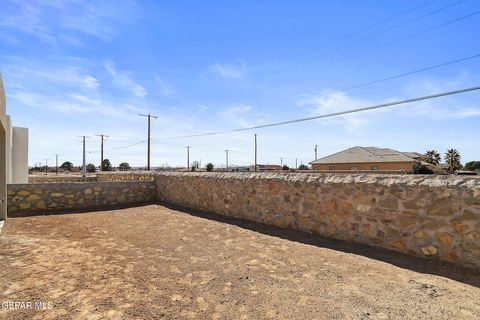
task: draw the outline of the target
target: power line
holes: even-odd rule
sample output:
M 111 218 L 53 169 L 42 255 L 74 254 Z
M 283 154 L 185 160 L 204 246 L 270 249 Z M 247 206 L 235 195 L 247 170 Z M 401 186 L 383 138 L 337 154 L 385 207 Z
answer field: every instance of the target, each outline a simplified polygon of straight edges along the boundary
M 467 0 L 461 0 L 450 4 L 426 13 L 424 14 L 406 21 L 387 28 L 377 32 L 360 38 L 328 51 L 315 55 L 309 59 L 303 61 L 305 62 L 317 59 L 322 56 L 327 54 L 332 53 L 350 46 L 368 39 L 370 39 L 380 35 L 399 28 L 421 19 L 435 14 L 450 8 L 466 1 Z
M 145 140 L 143 140 L 135 143 L 134 143 L 123 146 L 107 149 L 103 150 L 106 151 L 112 151 L 124 149 L 128 148 L 148 142 Z M 91 151 L 87 152 L 90 154 L 93 153 L 98 153 L 101 151 L 99 150 L 93 150 L 95 151 Z
M 378 83 L 410 75 L 438 68 L 473 59 L 479 58 L 480 54 L 478 54 L 467 57 L 450 61 L 435 65 L 422 68 L 407 72 L 375 80 L 359 84 L 341 89 L 342 91 L 346 91 Z
M 82 159 L 82 176 L 85 177 L 86 177 L 86 138 L 90 138 L 89 137 L 84 135 L 82 136 L 78 136 L 82 138 L 82 144 L 83 148 L 82 155 L 83 155 Z
M 454 23 L 456 23 L 469 18 L 473 16 L 478 15 L 480 11 L 475 11 L 475 12 L 465 15 L 431 27 L 423 30 L 419 32 L 413 33 L 404 37 L 399 38 L 395 40 L 379 45 L 372 48 L 355 53 L 336 60 L 332 61 L 332 63 L 336 63 L 341 62 L 353 57 L 366 53 L 371 52 L 376 50 L 408 39 L 413 38 L 426 33 L 436 30 Z M 318 69 L 319 68 L 314 68 L 310 70 Z
M 150 169 L 150 156 L 151 150 L 150 152 L 151 138 L 151 118 L 156 119 L 159 117 L 157 116 L 151 115 L 150 113 L 146 115 L 142 114 L 138 114 L 140 115 L 138 116 L 147 117 L 148 121 L 147 138 L 148 145 L 147 148 L 147 171 L 151 170 Z
M 358 30 L 344 35 L 334 40 L 328 42 L 320 46 L 310 50 L 309 51 L 299 55 L 298 57 L 304 56 L 309 53 L 314 53 L 312 52 L 318 51 L 333 44 L 337 43 L 350 38 L 356 35 L 360 34 L 373 28 L 384 23 L 389 22 L 400 17 L 417 10 L 428 5 L 438 0 L 430 0 L 422 4 L 406 10 L 397 14 L 381 20 L 375 23 L 369 25 Z M 294 59 L 290 59 L 288 62 L 292 61 Z
M 337 116 L 354 113 L 377 109 L 400 105 L 420 101 L 432 99 L 480 90 L 480 86 L 471 87 L 457 90 L 438 93 L 436 94 L 407 99 L 386 103 L 348 110 L 326 114 L 315 116 L 267 124 L 249 127 L 234 129 L 230 130 L 188 135 L 183 136 L 167 137 L 171 139 L 178 139 L 208 136 L 251 130 L 276 126 L 319 119 L 324 118 Z
M 480 86 L 473 87 L 424 96 L 376 105 L 332 113 L 316 116 L 285 121 L 250 127 L 234 129 L 230 130 L 188 135 L 157 138 L 151 138 L 152 140 L 167 139 L 178 139 L 198 137 L 216 135 L 237 132 L 257 129 L 288 124 L 313 120 L 323 118 L 331 117 L 365 111 L 383 108 L 420 101 L 465 93 L 480 90 Z M 131 144 L 109 149 L 109 151 L 129 148 L 147 142 L 144 140 Z M 88 153 L 96 153 L 100 151 L 91 151 Z
M 97 137 L 98 135 L 101 139 L 101 158 L 100 167 L 103 172 L 103 168 L 104 152 L 104 142 L 108 136 L 109 135 L 101 134 L 96 134 Z

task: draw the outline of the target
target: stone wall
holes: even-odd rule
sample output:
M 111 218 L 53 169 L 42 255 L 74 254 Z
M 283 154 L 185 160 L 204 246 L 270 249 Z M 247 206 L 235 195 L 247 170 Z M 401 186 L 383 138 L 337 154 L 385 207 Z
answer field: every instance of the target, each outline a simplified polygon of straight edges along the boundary
M 473 177 L 405 175 L 329 174 L 227 173 L 159 173 L 156 178 L 158 199 L 169 203 L 282 227 L 296 229 L 332 238 L 357 242 L 389 249 L 412 255 L 455 262 L 459 264 L 480 269 L 480 179 Z
M 31 183 L 53 183 L 76 182 L 92 182 L 96 181 L 96 176 L 89 176 L 85 177 L 85 178 L 80 175 L 29 175 L 28 178 L 28 182 Z
M 144 181 L 132 182 L 102 182 L 80 183 L 56 183 L 34 184 L 18 184 L 8 185 L 8 216 L 14 217 L 35 214 L 43 214 L 53 212 L 63 212 L 78 211 L 90 209 L 100 209 L 117 206 L 146 203 L 153 202 L 156 198 L 155 183 Z
M 98 172 L 96 177 L 97 181 L 154 181 L 157 174 L 157 172 L 153 171 L 113 171 L 109 172 Z

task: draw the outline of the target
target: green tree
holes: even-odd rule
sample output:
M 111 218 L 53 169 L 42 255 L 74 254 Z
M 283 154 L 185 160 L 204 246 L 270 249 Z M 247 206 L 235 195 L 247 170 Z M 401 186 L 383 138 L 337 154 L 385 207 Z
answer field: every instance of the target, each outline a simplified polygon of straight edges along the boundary
M 208 163 L 206 166 L 206 171 L 208 172 L 212 172 L 214 168 L 214 165 L 212 163 Z
M 285 165 L 283 165 L 282 170 L 289 170 L 290 169 L 289 166 Z
M 71 162 L 67 161 L 63 163 L 61 163 L 63 164 L 59 167 L 66 171 L 71 171 L 73 168 L 73 164 Z
M 131 169 L 130 165 L 128 164 L 130 163 L 123 162 L 119 164 L 119 170 L 122 171 L 127 171 Z
M 459 153 L 456 149 L 449 149 L 445 154 L 444 159 L 447 165 L 448 169 L 448 170 L 452 175 L 456 171 L 460 169 L 461 169 L 461 165 L 460 161 L 461 157 Z
M 101 171 L 112 171 L 112 166 L 109 160 L 110 159 L 104 159 L 101 164 Z
M 423 159 L 424 161 L 433 165 L 439 165 L 441 158 L 440 154 L 438 151 L 434 150 L 429 150 L 424 154 Z
M 307 165 L 301 164 L 298 168 L 298 170 L 309 170 L 310 169 Z
M 86 171 L 89 173 L 91 173 L 96 172 L 96 168 L 95 165 L 90 163 L 90 165 L 89 163 L 86 167 Z
M 480 171 L 480 161 L 470 161 L 465 164 L 464 169 L 470 171 Z

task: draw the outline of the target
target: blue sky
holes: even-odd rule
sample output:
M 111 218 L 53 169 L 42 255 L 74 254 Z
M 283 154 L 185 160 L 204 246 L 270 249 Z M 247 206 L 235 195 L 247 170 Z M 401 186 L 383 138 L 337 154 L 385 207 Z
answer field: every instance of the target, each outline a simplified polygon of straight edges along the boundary
M 30 164 L 52 160 L 58 152 L 61 161 L 81 162 L 81 145 L 79 135 L 87 135 L 87 161 L 98 164 L 100 140 L 95 134 L 102 133 L 110 135 L 105 145 L 105 156 L 115 165 L 123 161 L 138 166 L 145 165 L 146 144 L 139 144 L 130 148 L 109 150 L 146 140 L 146 120 L 137 114 L 150 112 L 160 117 L 152 123 L 152 165 L 184 165 L 186 161 L 186 145 L 191 146 L 191 159 L 222 166 L 225 162 L 225 149 L 230 149 L 230 164 L 246 165 L 253 163 L 253 133 L 258 133 L 259 163 L 279 163 L 281 156 L 288 165 L 314 160 L 313 148 L 316 143 L 321 157 L 355 145 L 387 147 L 403 151 L 424 151 L 434 148 L 443 153 L 449 148 L 457 148 L 461 153 L 463 162 L 480 159 L 478 140 L 480 133 L 480 93 L 473 93 L 347 116 L 231 134 L 175 140 L 176 136 L 231 129 L 321 114 L 466 87 L 480 85 L 480 58 L 351 90 L 344 89 L 354 85 L 425 67 L 479 54 L 480 2 L 475 0 L 391 1 L 370 0 L 320 1 L 153 1 L 3 0 L 0 4 L 0 69 L 5 83 L 8 113 L 13 117 L 14 125 L 30 128 Z

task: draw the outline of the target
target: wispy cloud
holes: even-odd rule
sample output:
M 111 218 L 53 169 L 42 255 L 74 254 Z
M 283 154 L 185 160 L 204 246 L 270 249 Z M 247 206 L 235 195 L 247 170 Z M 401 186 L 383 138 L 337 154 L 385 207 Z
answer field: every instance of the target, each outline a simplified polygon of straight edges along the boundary
M 213 64 L 209 66 L 209 69 L 215 74 L 220 77 L 228 79 L 241 79 L 245 77 L 247 72 L 246 65 L 243 61 L 238 62 L 240 63 L 234 64 L 223 64 L 218 62 Z
M 105 64 L 105 68 L 111 76 L 113 80 L 114 84 L 121 88 L 125 89 L 129 91 L 138 97 L 145 97 L 147 94 L 147 90 L 141 85 L 132 80 L 132 72 L 121 71 L 116 69 L 113 63 L 109 62 Z
M 176 91 L 173 87 L 163 80 L 160 76 L 156 75 L 155 74 L 154 78 L 157 84 L 158 94 L 162 96 L 171 96 L 175 94 L 177 92 Z
M 348 95 L 344 92 L 338 91 L 332 91 L 326 90 L 321 93 L 316 95 L 307 95 L 299 101 L 297 103 L 298 106 L 305 107 L 313 114 L 320 115 L 352 109 L 367 106 L 371 104 L 371 101 L 364 99 L 353 97 Z M 359 114 L 352 114 L 350 115 L 345 115 L 335 118 L 319 120 L 323 122 L 321 123 L 334 125 L 339 124 L 343 125 L 348 129 L 355 129 L 364 126 L 368 123 L 367 117 Z
M 65 0 L 24 1 L 16 0 L 7 0 L 0 15 L 0 27 L 29 34 L 45 42 L 56 45 L 61 41 L 71 45 L 81 45 L 82 41 L 75 35 L 85 35 L 107 41 L 116 36 L 116 25 L 130 23 L 140 16 L 140 6 L 134 1 L 87 1 Z
M 10 86 L 19 87 L 24 87 L 26 83 L 33 84 L 31 83 L 43 84 L 39 87 L 53 89 L 59 86 L 64 87 L 68 87 L 83 90 L 97 89 L 100 85 L 99 80 L 95 77 L 86 69 L 79 66 L 64 65 L 56 66 L 50 66 L 46 61 L 44 65 L 37 64 L 23 59 L 10 59 L 5 69 L 5 73 L 8 74 L 11 80 Z M 38 84 L 35 88 L 39 88 Z
M 239 104 L 238 105 L 234 105 L 223 110 L 220 114 L 221 117 L 229 122 L 241 127 L 247 127 L 251 125 L 252 123 L 246 119 L 245 115 L 249 113 L 253 108 L 252 106 L 251 106 Z

